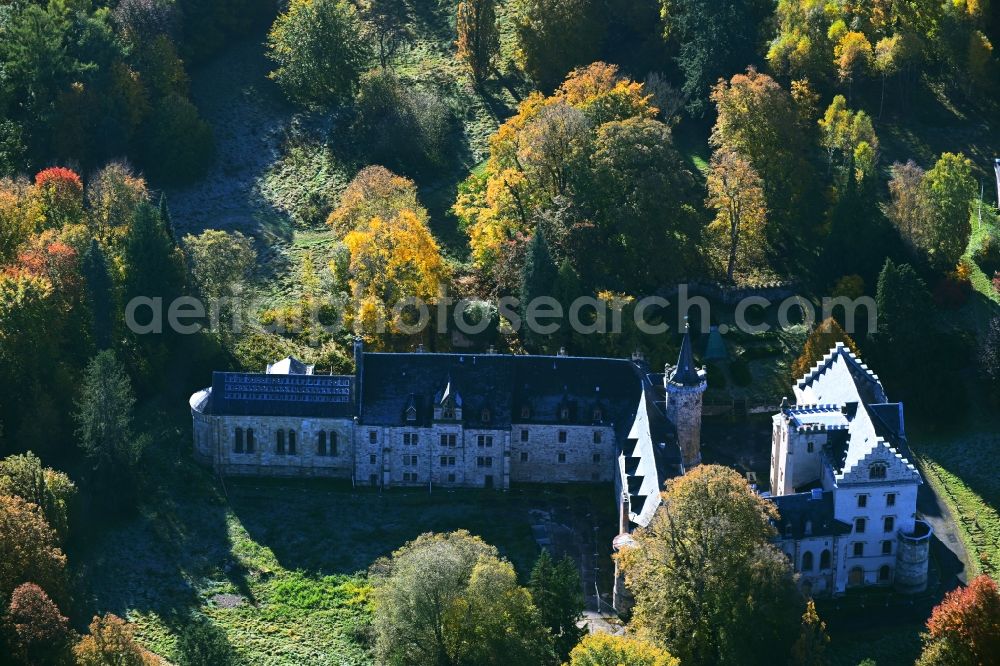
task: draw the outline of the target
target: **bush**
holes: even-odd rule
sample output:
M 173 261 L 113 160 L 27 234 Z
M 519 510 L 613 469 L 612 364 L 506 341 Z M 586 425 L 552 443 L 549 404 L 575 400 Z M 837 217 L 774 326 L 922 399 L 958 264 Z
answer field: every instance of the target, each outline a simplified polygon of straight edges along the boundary
M 366 162 L 385 165 L 394 170 L 408 174 L 441 166 L 445 161 L 453 119 L 451 109 L 433 90 L 423 87 L 415 87 L 399 79 L 392 72 L 376 70 L 365 74 L 360 83 L 356 106 L 356 117 L 354 127 L 358 145 L 364 146 Z
M 974 254 L 973 258 L 979 267 L 988 275 L 995 272 L 1000 271 L 1000 235 L 995 232 L 990 232 L 984 236 L 980 245 Z
M 173 94 L 161 100 L 154 111 L 146 134 L 144 163 L 150 176 L 165 182 L 180 183 L 194 181 L 206 172 L 214 153 L 214 144 L 211 128 L 199 115 L 195 106 L 184 97 Z

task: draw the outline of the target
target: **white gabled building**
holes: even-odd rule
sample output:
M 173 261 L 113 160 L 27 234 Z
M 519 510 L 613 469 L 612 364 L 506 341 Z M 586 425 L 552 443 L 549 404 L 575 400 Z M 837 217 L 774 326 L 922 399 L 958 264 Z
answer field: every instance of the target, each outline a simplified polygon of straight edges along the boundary
M 779 511 L 779 545 L 793 563 L 804 589 L 814 595 L 844 593 L 847 588 L 865 585 L 892 585 L 901 592 L 919 592 L 926 588 L 930 526 L 917 518 L 916 505 L 921 476 L 909 459 L 902 404 L 889 402 L 878 377 L 845 346 L 840 344 L 794 385 L 795 405 L 783 400 L 781 411 L 773 417 L 771 468 L 770 476 L 771 496 Z

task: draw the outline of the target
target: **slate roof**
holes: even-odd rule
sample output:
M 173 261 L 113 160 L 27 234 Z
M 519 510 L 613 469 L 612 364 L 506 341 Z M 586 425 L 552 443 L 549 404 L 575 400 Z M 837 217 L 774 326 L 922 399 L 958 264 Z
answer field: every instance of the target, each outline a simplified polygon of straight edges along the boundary
M 774 525 L 778 532 L 778 538 L 791 538 L 797 540 L 808 537 L 836 536 L 850 532 L 852 527 L 834 517 L 833 491 L 824 491 L 817 500 L 813 492 L 808 492 L 771 497 L 781 515 Z M 807 522 L 810 528 L 810 533 L 806 534 Z
M 677 364 L 670 376 L 670 381 L 683 386 L 697 386 L 702 382 L 702 378 L 695 365 L 690 337 L 689 325 L 686 324 Z
M 221 415 L 258 416 L 285 416 L 327 418 L 351 418 L 354 414 L 353 394 L 354 388 L 354 376 L 214 372 L 211 393 L 210 413 Z

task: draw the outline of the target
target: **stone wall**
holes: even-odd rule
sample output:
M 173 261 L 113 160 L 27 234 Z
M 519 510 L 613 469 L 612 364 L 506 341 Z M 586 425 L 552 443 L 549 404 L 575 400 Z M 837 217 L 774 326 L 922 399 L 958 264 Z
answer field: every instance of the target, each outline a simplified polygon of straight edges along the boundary
M 684 467 L 689 470 L 701 463 L 700 442 L 700 435 L 702 416 L 702 399 L 707 386 L 704 382 L 697 386 L 687 387 L 668 382 L 666 412 L 667 417 L 675 426 L 683 460 Z

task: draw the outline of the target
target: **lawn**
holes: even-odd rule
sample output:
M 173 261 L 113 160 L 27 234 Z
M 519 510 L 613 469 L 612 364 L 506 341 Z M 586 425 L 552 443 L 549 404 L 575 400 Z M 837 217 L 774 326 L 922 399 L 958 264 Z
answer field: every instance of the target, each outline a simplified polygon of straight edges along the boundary
M 614 508 L 609 489 L 602 486 L 516 489 L 508 492 L 465 490 L 395 490 L 382 493 L 351 488 L 349 483 L 311 480 L 228 479 L 223 483 L 189 460 L 181 446 L 169 446 L 154 455 L 158 474 L 138 516 L 96 531 L 84 550 L 70 557 L 77 577 L 85 586 L 78 601 L 80 618 L 111 611 L 134 622 L 139 639 L 154 652 L 173 662 L 181 657 L 178 636 L 202 621 L 248 664 L 359 664 L 371 662 L 371 610 L 366 572 L 371 563 L 424 532 L 467 529 L 495 546 L 513 563 L 525 583 L 539 551 L 532 532 L 540 509 L 571 525 L 594 520 L 614 530 Z

